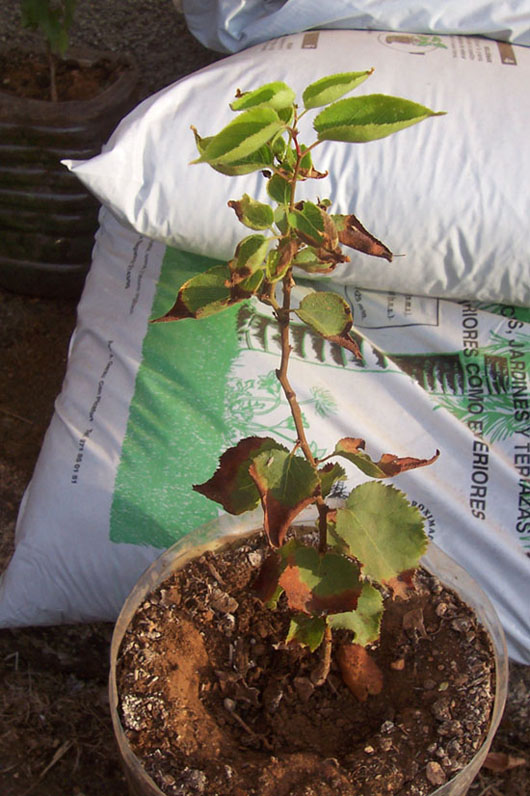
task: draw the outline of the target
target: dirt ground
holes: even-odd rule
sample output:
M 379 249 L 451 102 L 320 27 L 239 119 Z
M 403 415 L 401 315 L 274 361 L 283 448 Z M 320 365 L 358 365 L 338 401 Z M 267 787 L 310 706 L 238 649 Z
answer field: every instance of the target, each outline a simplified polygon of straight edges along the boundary
M 127 790 L 115 751 L 107 698 L 108 654 L 112 625 L 105 624 L 0 631 L 0 794 L 11 796 L 126 796 Z M 0 571 L 5 568 L 13 549 L 15 521 L 19 502 L 31 474 L 64 376 L 69 338 L 75 324 L 76 301 L 29 298 L 0 291 L 0 524 Z M 530 667 L 513 665 L 510 678 L 510 698 L 503 722 L 494 744 L 494 751 L 510 756 L 501 758 L 501 768 L 510 763 L 519 763 L 505 771 L 482 770 L 470 793 L 474 796 L 530 796 Z M 158 20 L 167 40 L 168 30 L 178 37 L 178 48 L 171 40 L 162 47 L 151 46 L 158 60 L 144 80 L 144 94 L 219 57 L 202 49 L 190 36 L 168 2 L 166 22 Z M 98 45 L 90 33 L 92 21 L 86 9 L 108 5 L 122 9 L 130 3 L 101 1 L 84 4 L 82 18 L 88 32 L 83 41 L 88 45 Z M 148 3 L 139 0 L 135 4 L 143 14 Z M 124 24 L 124 17 L 116 20 L 116 31 Z M 77 40 L 83 40 L 83 30 L 75 32 Z M 107 25 L 104 35 L 110 36 L 113 28 Z M 143 25 L 150 20 L 144 15 L 139 17 Z

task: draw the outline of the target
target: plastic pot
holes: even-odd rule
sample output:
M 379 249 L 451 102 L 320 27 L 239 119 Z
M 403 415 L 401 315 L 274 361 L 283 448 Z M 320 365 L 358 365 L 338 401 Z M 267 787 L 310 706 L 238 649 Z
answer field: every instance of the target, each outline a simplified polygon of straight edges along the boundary
M 0 286 L 13 292 L 44 297 L 77 297 L 81 291 L 90 262 L 94 236 L 98 225 L 99 204 L 60 162 L 64 158 L 86 159 L 98 154 L 118 122 L 138 102 L 138 70 L 130 57 L 114 53 L 89 50 L 72 50 L 70 56 L 83 65 L 89 65 L 103 58 L 124 67 L 114 82 L 92 99 L 58 102 L 21 98 L 0 89 Z
M 130 796 L 165 796 L 160 789 L 146 772 L 130 747 L 119 718 L 116 673 L 117 660 L 122 640 L 135 612 L 151 592 L 174 571 L 181 568 L 190 560 L 201 555 L 207 550 L 220 551 L 237 544 L 257 531 L 257 513 L 249 520 L 226 516 L 202 526 L 179 541 L 165 552 L 144 572 L 126 600 L 115 625 L 111 647 L 111 662 L 109 686 L 110 707 L 114 731 L 122 764 L 126 775 Z M 496 690 L 489 731 L 483 743 L 469 763 L 450 780 L 431 792 L 429 796 L 465 796 L 485 759 L 503 714 L 508 684 L 508 659 L 503 629 L 499 619 L 488 597 L 468 573 L 432 542 L 422 561 L 423 566 L 459 595 L 474 611 L 491 638 L 495 659 Z

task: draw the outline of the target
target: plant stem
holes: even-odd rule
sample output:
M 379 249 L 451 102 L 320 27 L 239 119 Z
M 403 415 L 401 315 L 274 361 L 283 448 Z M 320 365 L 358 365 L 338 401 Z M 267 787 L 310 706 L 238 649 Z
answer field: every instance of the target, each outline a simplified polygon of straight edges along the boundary
M 283 279 L 283 302 L 282 307 L 277 307 L 276 312 L 277 320 L 280 328 L 281 350 L 281 357 L 280 368 L 275 371 L 289 405 L 297 434 L 297 440 L 308 462 L 315 470 L 317 466 L 306 437 L 303 425 L 302 413 L 297 399 L 288 379 L 287 373 L 290 354 L 292 350 L 290 343 L 290 306 L 291 292 L 294 285 L 291 267 Z
M 306 459 L 317 474 L 318 466 L 312 453 L 304 430 L 302 414 L 298 401 L 288 379 L 287 373 L 290 354 L 292 349 L 290 342 L 291 293 L 294 283 L 291 266 L 283 279 L 283 303 L 281 308 L 277 303 L 275 309 L 280 330 L 281 346 L 281 362 L 276 374 L 289 405 L 297 434 L 297 444 L 302 450 Z M 296 126 L 297 118 L 295 117 L 293 128 L 290 132 L 290 138 L 293 142 L 297 153 L 297 157 L 291 180 L 290 210 L 294 210 L 296 187 L 302 159 L 304 155 L 298 143 Z M 327 550 L 327 519 L 328 507 L 321 495 L 316 498 L 316 503 L 319 515 L 319 550 L 323 555 Z
M 47 57 L 49 66 L 50 86 L 50 98 L 52 102 L 58 102 L 58 95 L 56 77 L 56 64 L 55 57 L 51 49 L 50 43 L 48 41 L 47 46 Z
M 330 669 L 331 663 L 332 641 L 332 633 L 330 625 L 326 624 L 323 641 L 322 643 L 323 649 L 322 656 L 318 665 L 311 675 L 311 680 L 316 687 L 320 687 L 326 682 Z
M 294 391 L 289 381 L 287 373 L 290 355 L 292 348 L 290 342 L 290 328 L 291 292 L 294 285 L 292 274 L 292 268 L 290 268 L 283 280 L 283 303 L 281 308 L 277 303 L 275 308 L 277 320 L 280 328 L 281 350 L 281 357 L 280 368 L 276 370 L 276 374 L 290 408 L 297 435 L 297 444 L 302 450 L 306 459 L 316 473 L 318 469 L 318 465 L 311 451 L 305 432 L 301 409 Z M 327 518 L 328 508 L 321 495 L 315 500 L 319 514 L 319 549 L 321 553 L 325 553 L 327 549 Z

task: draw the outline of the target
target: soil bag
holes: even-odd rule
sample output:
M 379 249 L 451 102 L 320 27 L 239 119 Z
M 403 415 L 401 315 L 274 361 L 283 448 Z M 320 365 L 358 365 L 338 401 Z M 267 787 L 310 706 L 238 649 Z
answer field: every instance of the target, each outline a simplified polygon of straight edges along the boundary
M 480 38 L 450 37 L 432 39 L 391 33 L 344 31 L 322 31 L 290 36 L 263 44 L 207 67 L 149 98 L 123 120 L 100 155 L 88 161 L 67 161 L 74 173 L 122 220 L 146 236 L 177 248 L 224 260 L 231 257 L 242 230 L 235 213 L 225 212 L 227 202 L 246 193 L 262 201 L 269 201 L 260 172 L 229 179 L 204 165 L 188 165 L 198 156 L 191 124 L 205 138 L 235 118 L 228 105 L 238 89 L 245 91 L 274 80 L 284 80 L 298 92 L 310 82 L 330 73 L 375 68 L 374 74 L 356 90 L 355 95 L 381 93 L 402 96 L 448 114 L 402 131 L 397 136 L 358 146 L 329 142 L 318 148 L 318 169 L 330 175 L 318 181 L 318 195 L 333 198 L 333 213 L 355 213 L 367 229 L 382 237 L 397 256 L 391 266 L 375 268 L 371 259 L 353 252 L 351 262 L 341 269 L 341 280 L 351 286 L 448 298 L 530 305 L 530 250 L 528 239 L 530 160 L 527 132 L 530 127 L 530 49 Z M 310 142 L 314 111 L 302 119 L 302 135 Z M 300 198 L 315 198 L 315 187 L 310 180 L 300 187 Z
M 218 507 L 191 488 L 213 475 L 221 452 L 242 437 L 264 433 L 291 447 L 295 433 L 276 378 L 278 343 L 272 316 L 253 300 L 201 321 L 189 319 L 170 324 L 148 324 L 171 306 L 176 288 L 190 276 L 213 265 L 204 256 L 172 249 L 124 227 L 103 209 L 91 270 L 79 308 L 79 321 L 72 342 L 65 382 L 17 523 L 15 554 L 0 583 L 0 627 L 114 619 L 139 575 L 161 551 L 194 528 L 218 517 Z M 530 664 L 530 399 L 527 392 L 530 352 L 530 313 L 515 306 L 370 291 L 328 280 L 299 286 L 297 297 L 314 288 L 339 291 L 353 308 L 361 357 L 313 336 L 305 326 L 296 327 L 290 379 L 300 401 L 313 451 L 322 456 L 340 437 L 362 435 L 373 458 L 386 452 L 428 458 L 440 447 L 442 456 L 431 467 L 405 473 L 394 481 L 424 513 L 427 533 L 481 584 L 495 604 L 504 626 L 512 658 Z M 348 489 L 365 479 L 358 469 L 348 470 Z

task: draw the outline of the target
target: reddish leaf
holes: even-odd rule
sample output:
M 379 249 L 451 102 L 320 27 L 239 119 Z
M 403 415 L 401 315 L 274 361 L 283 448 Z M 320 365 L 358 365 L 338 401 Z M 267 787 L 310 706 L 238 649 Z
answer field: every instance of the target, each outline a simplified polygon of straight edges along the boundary
M 338 229 L 339 239 L 340 243 L 367 254 L 374 256 L 381 257 L 391 262 L 393 258 L 392 252 L 380 241 L 367 231 L 353 214 L 348 215 L 332 216 Z
M 275 551 L 266 557 L 254 582 L 253 589 L 257 597 L 264 603 L 269 602 L 274 596 L 278 587 L 280 578 L 283 568 L 283 563 L 279 554 Z
M 292 522 L 302 510 L 315 501 L 320 492 L 320 480 L 308 462 L 303 457 L 291 455 L 282 446 L 276 446 L 275 452 L 254 456 L 249 469 L 249 473 L 257 488 L 264 512 L 264 529 L 272 546 L 277 548 L 281 545 Z
M 286 505 L 278 500 L 269 492 L 260 489 L 260 484 L 257 482 L 258 489 L 262 502 L 264 513 L 264 528 L 270 543 L 274 547 L 278 547 L 282 545 L 288 530 L 294 520 L 304 509 L 315 501 L 316 495 L 309 496 L 297 504 L 293 505 Z M 253 470 L 251 465 L 250 473 L 253 475 Z
M 383 674 L 375 661 L 363 647 L 357 644 L 344 644 L 338 648 L 337 657 L 343 680 L 349 689 L 359 701 L 365 702 L 369 695 L 377 695 L 383 690 Z
M 501 773 L 519 766 L 526 765 L 528 762 L 526 758 L 513 756 L 505 753 L 498 753 L 490 752 L 486 757 L 485 761 L 483 764 L 484 767 L 492 771 Z
M 242 440 L 234 447 L 229 449 L 222 454 L 219 461 L 219 467 L 213 476 L 203 484 L 193 486 L 193 489 L 208 498 L 221 504 L 226 511 L 232 514 L 239 514 L 256 507 L 259 502 L 259 494 L 253 481 L 249 474 L 249 468 L 252 456 L 266 450 L 277 449 L 286 450 L 271 438 L 250 437 Z
M 289 606 L 292 610 L 315 616 L 347 612 L 355 609 L 362 590 L 362 585 L 359 579 L 360 571 L 359 565 L 351 559 L 333 552 L 322 554 L 314 547 L 306 546 L 294 540 L 286 545 L 280 552 L 285 561 L 285 566 L 278 583 L 285 591 Z

